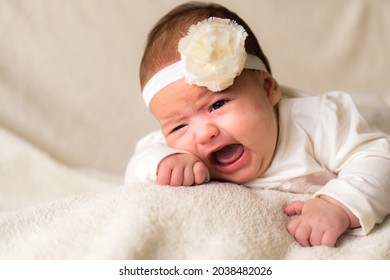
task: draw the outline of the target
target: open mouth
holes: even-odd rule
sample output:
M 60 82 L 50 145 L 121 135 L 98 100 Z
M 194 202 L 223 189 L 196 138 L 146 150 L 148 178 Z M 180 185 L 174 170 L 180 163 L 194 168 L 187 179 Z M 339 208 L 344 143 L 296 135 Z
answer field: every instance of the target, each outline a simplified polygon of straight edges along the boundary
M 239 159 L 240 159 L 244 152 L 244 147 L 240 144 L 232 144 L 230 145 L 224 146 L 224 147 L 217 151 L 212 153 L 212 159 L 217 165 L 224 166 L 228 166 L 234 163 Z

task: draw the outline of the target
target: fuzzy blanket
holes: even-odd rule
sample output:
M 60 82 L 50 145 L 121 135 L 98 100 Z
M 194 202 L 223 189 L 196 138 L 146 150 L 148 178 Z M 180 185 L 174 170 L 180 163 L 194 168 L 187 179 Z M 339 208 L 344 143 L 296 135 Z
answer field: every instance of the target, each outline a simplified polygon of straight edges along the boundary
M 281 208 L 292 200 L 309 198 L 305 195 L 266 190 L 254 191 L 239 185 L 214 182 L 196 187 L 166 187 L 140 184 L 120 185 L 117 179 L 81 170 L 70 169 L 4 129 L 0 131 L 0 208 L 0 258 L 5 259 L 390 259 L 390 222 L 389 218 L 366 237 L 344 236 L 340 238 L 336 248 L 318 247 L 304 248 L 297 244 L 284 228 L 288 219 Z

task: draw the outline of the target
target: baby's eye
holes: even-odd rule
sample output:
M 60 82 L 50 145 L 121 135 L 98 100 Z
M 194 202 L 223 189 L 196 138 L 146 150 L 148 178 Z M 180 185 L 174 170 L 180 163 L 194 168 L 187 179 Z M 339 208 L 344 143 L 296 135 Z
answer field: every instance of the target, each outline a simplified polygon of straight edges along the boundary
M 218 109 L 223 106 L 227 103 L 227 100 L 220 100 L 216 102 L 211 106 L 211 110 L 213 111 Z
M 184 127 L 186 126 L 184 125 L 179 125 L 177 126 L 173 129 L 172 129 L 171 133 L 175 132 L 183 128 Z

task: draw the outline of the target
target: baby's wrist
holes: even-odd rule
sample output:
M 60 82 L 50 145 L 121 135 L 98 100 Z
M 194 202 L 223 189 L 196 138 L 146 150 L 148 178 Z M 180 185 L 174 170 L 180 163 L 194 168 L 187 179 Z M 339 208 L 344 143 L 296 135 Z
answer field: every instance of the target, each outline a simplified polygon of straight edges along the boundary
M 330 203 L 339 207 L 344 211 L 347 216 L 349 220 L 349 227 L 347 228 L 352 229 L 357 228 L 361 226 L 358 218 L 343 204 L 339 201 L 333 198 L 326 195 L 321 195 L 318 197 Z

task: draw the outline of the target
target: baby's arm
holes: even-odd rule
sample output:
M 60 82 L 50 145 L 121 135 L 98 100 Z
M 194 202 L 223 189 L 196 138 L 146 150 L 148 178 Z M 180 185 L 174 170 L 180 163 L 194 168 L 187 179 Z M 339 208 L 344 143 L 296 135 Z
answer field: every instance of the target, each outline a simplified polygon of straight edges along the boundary
M 158 166 L 163 159 L 171 155 L 176 154 L 188 153 L 187 152 L 174 149 L 168 147 L 164 138 L 161 131 L 155 131 L 143 137 L 137 144 L 134 152 L 129 162 L 126 170 L 125 179 L 125 183 L 130 183 L 134 181 L 147 183 L 152 184 L 157 183 L 157 172 Z
M 376 224 L 381 223 L 390 212 L 390 136 L 372 128 L 361 116 L 350 97 L 342 93 L 333 92 L 322 96 L 320 107 L 315 110 L 321 113 L 319 120 L 315 123 L 313 132 L 310 136 L 313 142 L 313 152 L 317 161 L 322 163 L 327 169 L 337 174 L 337 178 L 330 181 L 315 193 L 315 198 L 305 202 L 295 202 L 285 207 L 285 213 L 289 215 L 300 215 L 290 220 L 287 230 L 304 246 L 320 244 L 334 246 L 338 237 L 348 229 L 357 228 L 350 232 L 357 235 L 368 234 Z
M 125 176 L 125 183 L 130 183 L 135 181 L 153 184 L 157 183 L 161 185 L 187 185 L 200 184 L 209 180 L 209 174 L 205 165 L 195 156 L 187 152 L 168 147 L 161 131 L 156 131 L 144 137 L 137 143 L 135 151 L 128 164 Z
M 160 185 L 183 186 L 190 186 L 196 184 L 201 184 L 208 180 L 208 171 L 206 166 L 199 158 L 192 154 L 174 154 L 168 156 L 161 160 L 158 166 L 157 173 L 157 183 Z
M 323 245 L 333 247 L 335 244 L 339 236 L 344 233 L 347 229 L 351 229 L 359 227 L 360 223 L 357 217 L 348 209 L 342 204 L 329 196 L 321 195 L 305 202 L 299 201 L 293 202 L 283 209 L 288 216 L 299 215 L 291 219 L 287 225 L 288 232 L 303 246 L 316 246 Z

